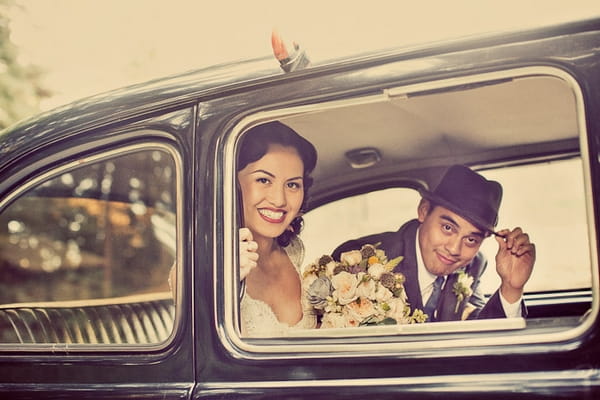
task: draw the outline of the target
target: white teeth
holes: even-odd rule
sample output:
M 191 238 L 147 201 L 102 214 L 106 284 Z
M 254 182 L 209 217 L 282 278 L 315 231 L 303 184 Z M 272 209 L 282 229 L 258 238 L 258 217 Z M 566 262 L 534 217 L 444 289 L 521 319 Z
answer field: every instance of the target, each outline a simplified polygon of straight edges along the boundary
M 284 213 L 280 211 L 275 211 L 263 209 L 262 209 L 258 211 L 260 212 L 259 213 L 264 216 L 271 219 L 278 219 L 282 218 Z

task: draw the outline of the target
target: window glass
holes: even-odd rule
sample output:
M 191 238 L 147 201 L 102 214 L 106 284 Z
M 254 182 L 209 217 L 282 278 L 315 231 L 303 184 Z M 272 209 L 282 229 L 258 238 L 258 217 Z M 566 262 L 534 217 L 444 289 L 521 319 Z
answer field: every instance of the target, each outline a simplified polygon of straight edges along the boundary
M 172 156 L 164 150 L 152 149 L 115 156 L 103 161 L 89 164 L 61 173 L 31 188 L 0 213 L 0 327 L 0 337 L 4 342 L 39 343 L 143 343 L 165 339 L 172 328 L 172 301 L 168 285 L 169 271 L 175 260 L 175 164 Z

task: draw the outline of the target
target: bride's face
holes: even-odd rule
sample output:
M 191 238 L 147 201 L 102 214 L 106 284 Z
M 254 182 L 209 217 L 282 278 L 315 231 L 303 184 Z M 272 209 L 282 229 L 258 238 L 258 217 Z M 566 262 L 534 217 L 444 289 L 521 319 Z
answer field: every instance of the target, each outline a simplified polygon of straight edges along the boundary
M 259 236 L 271 238 L 276 238 L 286 229 L 298 214 L 304 197 L 303 176 L 303 162 L 295 148 L 272 144 L 265 155 L 257 161 L 250 163 L 243 169 L 238 172 L 238 179 L 242 193 L 243 205 L 244 225 L 252 231 L 255 237 Z

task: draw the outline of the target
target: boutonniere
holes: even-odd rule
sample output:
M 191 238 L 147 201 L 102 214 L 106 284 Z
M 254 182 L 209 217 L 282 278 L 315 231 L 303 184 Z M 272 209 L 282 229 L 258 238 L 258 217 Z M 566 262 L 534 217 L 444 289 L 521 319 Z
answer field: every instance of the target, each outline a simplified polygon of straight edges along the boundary
M 471 286 L 473 282 L 473 277 L 469 275 L 463 271 L 458 273 L 458 277 L 456 281 L 453 286 L 453 292 L 457 297 L 457 301 L 455 309 L 455 313 L 457 314 L 460 303 L 466 298 L 472 295 L 472 291 Z

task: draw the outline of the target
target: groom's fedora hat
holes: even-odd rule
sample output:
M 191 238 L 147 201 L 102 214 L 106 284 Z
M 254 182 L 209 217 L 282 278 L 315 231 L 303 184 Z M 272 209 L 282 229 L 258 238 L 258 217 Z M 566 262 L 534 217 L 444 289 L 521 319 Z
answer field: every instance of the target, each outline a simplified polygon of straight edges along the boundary
M 488 180 L 464 165 L 454 165 L 449 168 L 439 183 L 433 191 L 421 190 L 421 195 L 425 198 L 456 213 L 469 221 L 479 228 L 493 233 L 498 219 L 498 213 L 502 196 L 502 187 L 498 182 Z

